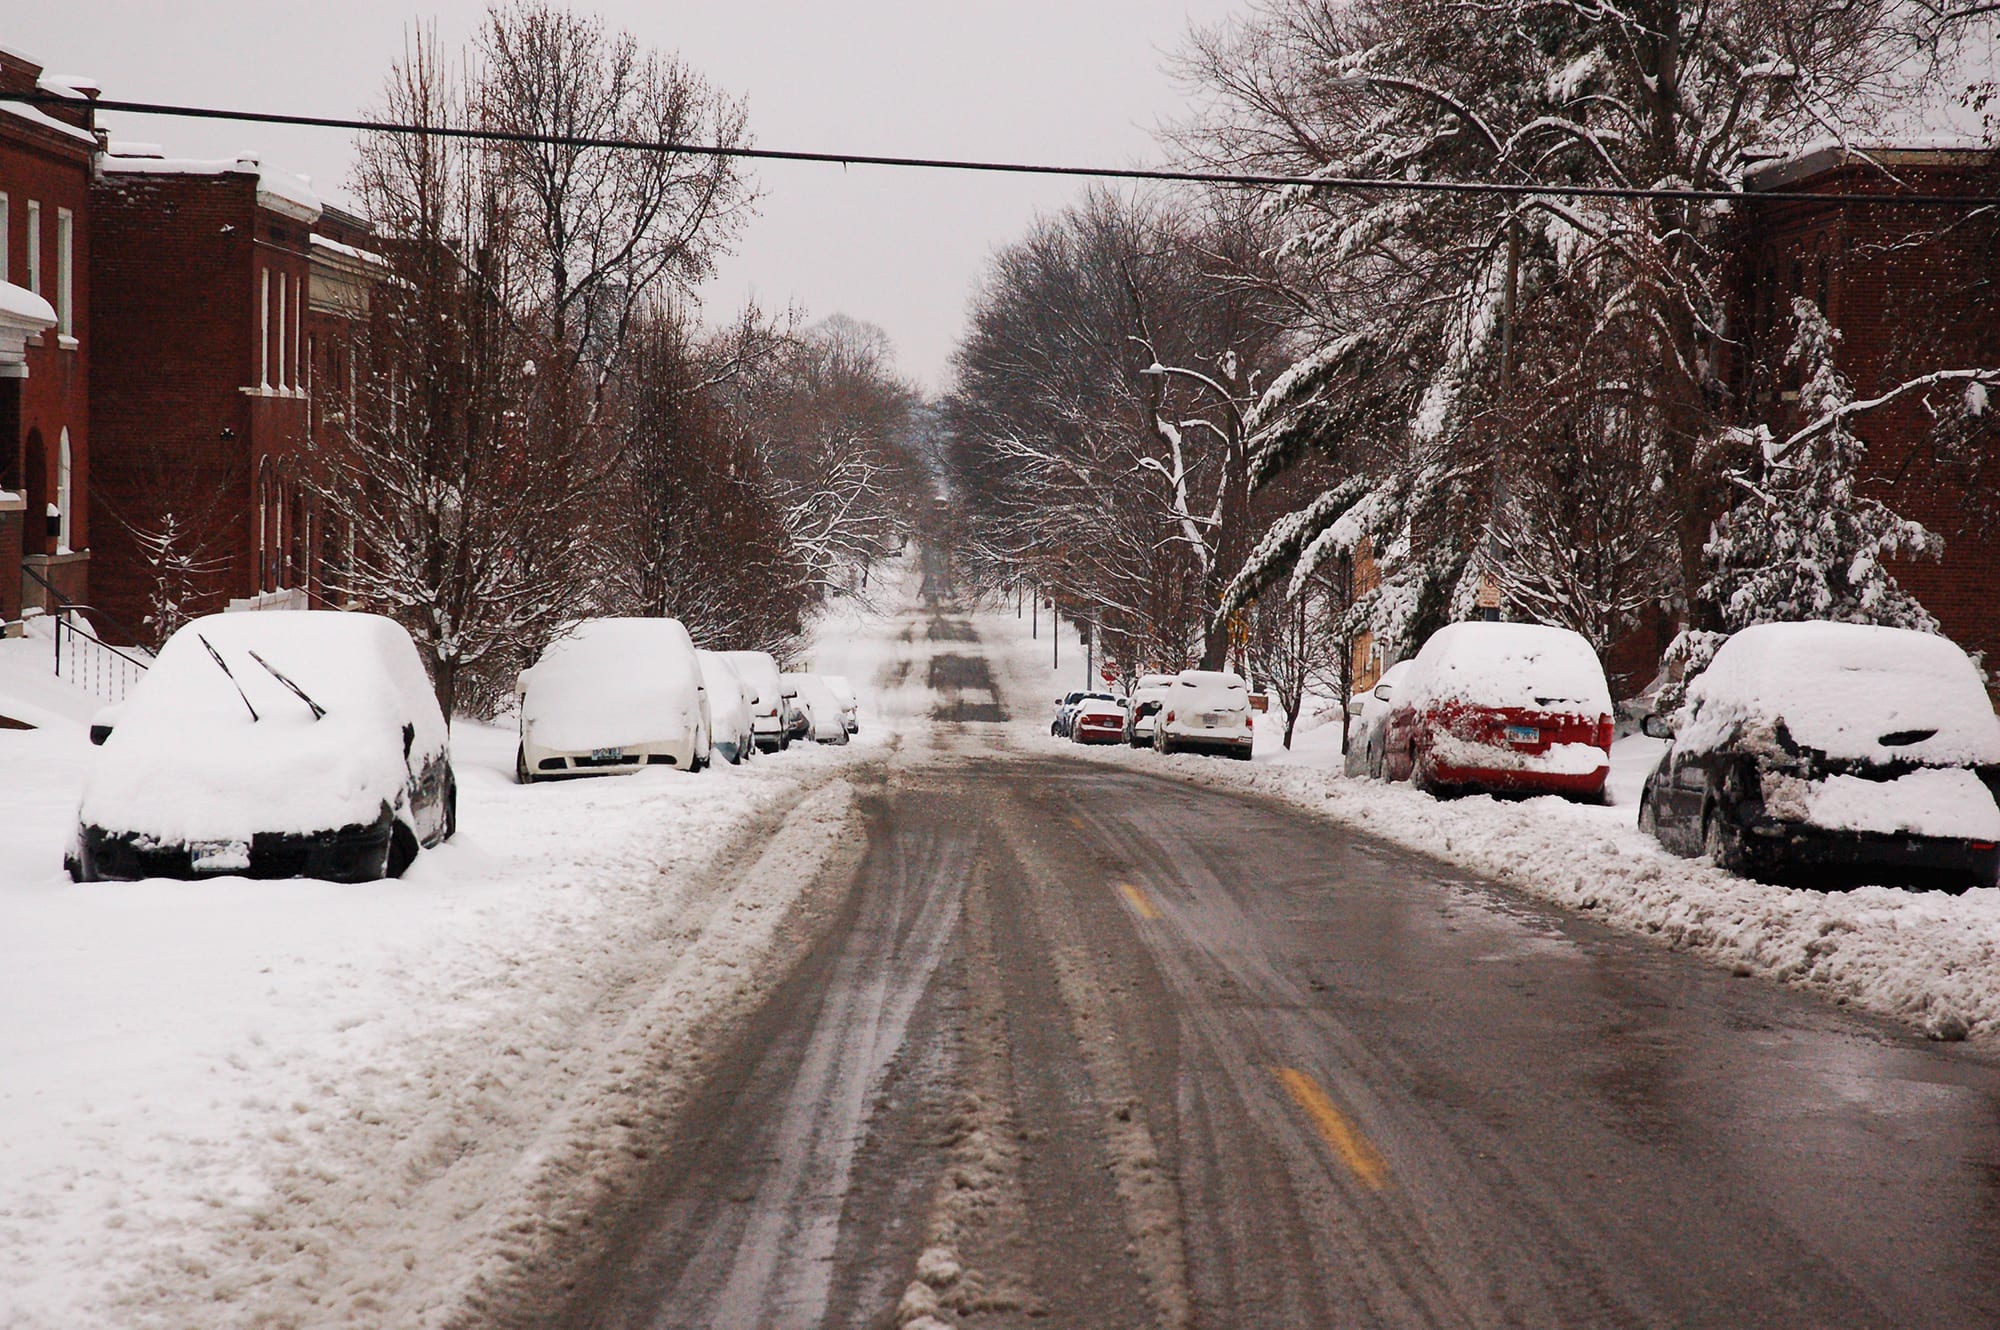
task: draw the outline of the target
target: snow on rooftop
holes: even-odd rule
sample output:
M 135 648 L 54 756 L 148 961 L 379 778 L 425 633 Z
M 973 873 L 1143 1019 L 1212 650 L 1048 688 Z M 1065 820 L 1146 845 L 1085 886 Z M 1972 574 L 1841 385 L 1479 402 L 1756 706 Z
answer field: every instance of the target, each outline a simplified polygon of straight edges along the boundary
M 1844 143 L 1830 136 L 1812 140 L 1793 151 L 1749 165 L 1744 171 L 1745 186 L 1752 190 L 1774 190 L 1793 185 L 1830 170 L 1849 165 L 1876 165 L 1888 171 L 1901 167 L 1954 163 L 1948 159 L 1961 154 L 1991 153 L 1991 146 L 1976 137 L 1948 133 L 1910 136 L 1891 141 L 1867 143 Z
M 322 210 L 321 200 L 306 178 L 263 165 L 255 153 L 242 153 L 231 159 L 193 159 L 160 157 L 156 145 L 119 145 L 100 159 L 101 169 L 108 174 L 147 175 L 199 175 L 252 174 L 258 177 L 257 198 L 258 205 L 301 221 L 316 221 Z M 149 155 L 126 155 L 115 149 L 128 146 L 152 149 Z
M 33 106 L 11 102 L 0 102 L 0 112 L 9 115 L 70 138 L 95 146 L 97 140 L 89 131 L 50 116 Z
M 363 264 L 376 265 L 386 264 L 386 260 L 379 253 L 338 242 L 317 234 L 309 236 L 310 248 L 324 250 Z

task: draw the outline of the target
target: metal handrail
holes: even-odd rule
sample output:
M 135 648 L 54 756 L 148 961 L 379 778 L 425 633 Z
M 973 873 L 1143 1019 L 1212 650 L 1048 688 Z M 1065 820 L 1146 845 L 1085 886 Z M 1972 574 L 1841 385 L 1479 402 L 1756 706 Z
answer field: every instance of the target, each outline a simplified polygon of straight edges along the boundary
M 104 624 L 135 642 L 140 641 L 140 635 L 114 616 L 98 608 L 81 603 L 69 601 L 57 587 L 33 568 L 24 563 L 21 568 L 22 573 L 41 587 L 55 602 L 58 615 L 74 611 L 86 611 L 97 618 Z
M 82 614 L 89 614 L 121 631 L 125 630 L 115 617 L 95 607 L 68 600 L 53 584 L 30 567 L 24 566 L 21 571 L 44 590 L 55 605 L 54 672 L 60 678 L 68 678 L 80 687 L 86 687 L 113 702 L 120 701 L 132 682 L 149 668 L 148 662 L 129 652 L 104 640 L 78 620 Z M 73 642 L 71 650 L 71 676 L 64 675 L 64 642 L 66 635 L 80 638 L 112 658 L 97 657 L 104 676 L 101 687 L 95 676 L 89 681 L 74 676 L 80 673 L 81 654 Z M 101 672 L 95 663 L 91 671 L 93 677 Z

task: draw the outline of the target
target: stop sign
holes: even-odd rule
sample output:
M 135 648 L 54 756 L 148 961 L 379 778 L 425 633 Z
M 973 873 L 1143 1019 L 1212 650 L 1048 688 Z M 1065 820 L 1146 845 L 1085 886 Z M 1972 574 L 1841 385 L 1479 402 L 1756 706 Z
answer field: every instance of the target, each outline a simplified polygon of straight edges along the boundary
M 1103 681 L 1108 685 L 1117 682 L 1118 674 L 1114 666 L 1108 663 L 1100 668 L 1100 674 Z

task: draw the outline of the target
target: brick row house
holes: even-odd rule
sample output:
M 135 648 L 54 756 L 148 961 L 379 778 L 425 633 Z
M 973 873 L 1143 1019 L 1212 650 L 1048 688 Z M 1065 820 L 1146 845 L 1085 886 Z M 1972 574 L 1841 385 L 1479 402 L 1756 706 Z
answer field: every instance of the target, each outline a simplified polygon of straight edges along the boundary
M 353 533 L 333 528 L 316 509 L 307 480 L 312 433 L 336 426 L 317 403 L 315 389 L 352 371 L 342 358 L 351 321 L 365 316 L 380 263 L 365 247 L 370 231 L 362 220 L 321 203 L 306 182 L 246 157 L 224 161 L 172 160 L 148 145 L 114 145 L 99 159 L 94 259 L 100 292 L 99 377 L 90 403 L 97 426 L 96 479 L 104 557 L 96 592 L 99 603 L 124 623 L 156 625 L 166 616 L 223 610 L 326 606 L 326 569 L 351 556 Z
M 1791 301 L 1798 296 L 1813 300 L 1842 334 L 1836 364 L 1859 400 L 1872 399 L 1917 376 L 1939 370 L 2000 367 L 2000 226 L 1963 208 L 1921 205 L 1874 207 L 1815 201 L 1771 201 L 1748 210 L 1737 253 L 1741 277 L 1734 320 L 1745 333 L 1732 387 L 1753 414 L 1781 437 L 1801 426 L 1796 372 L 1783 364 L 1792 335 Z M 1861 489 L 1944 539 L 1941 559 L 1898 559 L 1891 571 L 1960 645 L 1982 654 L 1988 672 L 2000 670 L 2000 420 L 1971 421 L 1954 444 L 1935 428 L 1964 397 L 1960 384 L 1906 397 L 1854 420 L 1853 431 L 1866 444 Z M 1745 177 L 1749 191 L 1950 197 L 2000 195 L 2000 153 L 1968 146 L 1880 146 L 1853 150 L 1828 146 L 1757 165 Z
M 19 634 L 24 615 L 44 611 L 54 599 L 45 582 L 71 602 L 84 602 L 91 593 L 90 455 L 92 160 L 97 145 L 90 89 L 80 80 L 52 79 L 27 57 L 0 47 L 0 89 L 52 93 L 60 100 L 43 106 L 0 102 L 0 633 Z

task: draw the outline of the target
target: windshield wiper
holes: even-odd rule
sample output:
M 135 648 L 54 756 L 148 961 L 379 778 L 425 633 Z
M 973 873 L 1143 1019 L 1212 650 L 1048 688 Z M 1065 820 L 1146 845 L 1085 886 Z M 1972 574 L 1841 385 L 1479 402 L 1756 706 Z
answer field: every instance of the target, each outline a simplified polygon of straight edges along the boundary
M 315 721 L 324 717 L 326 711 L 318 704 L 295 682 L 267 662 L 255 650 L 248 650 L 249 657 L 308 706 L 313 713 Z
M 208 640 L 198 632 L 197 637 L 213 660 L 233 685 L 250 713 L 254 723 L 261 719 L 228 665 Z

